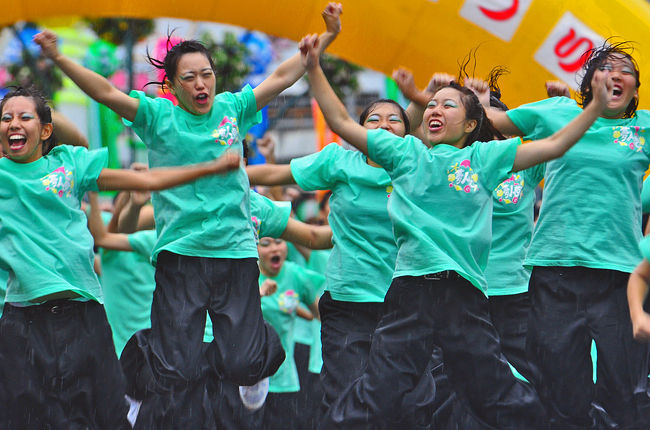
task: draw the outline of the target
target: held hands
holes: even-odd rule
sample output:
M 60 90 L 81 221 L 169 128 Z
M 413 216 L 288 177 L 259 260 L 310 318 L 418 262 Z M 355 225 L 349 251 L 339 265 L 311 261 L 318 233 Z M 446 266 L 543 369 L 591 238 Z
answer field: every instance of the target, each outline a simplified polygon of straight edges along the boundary
M 318 51 L 319 43 L 319 39 L 317 34 L 306 35 L 300 42 L 299 45 L 301 56 L 302 63 L 306 70 L 313 70 L 319 66 L 319 56 Z
M 425 90 L 433 95 L 441 88 L 448 85 L 452 82 L 456 82 L 456 78 L 450 74 L 444 73 L 434 73 L 431 78 Z
M 479 78 L 466 78 L 464 84 L 464 86 L 468 88 L 474 92 L 477 96 L 482 105 L 486 108 L 490 106 L 490 90 L 489 86 L 487 82 Z
M 326 31 L 333 34 L 338 34 L 341 30 L 341 24 L 340 15 L 342 15 L 342 7 L 341 3 L 330 2 L 325 8 L 321 14 L 325 23 L 326 27 Z
M 152 194 L 148 191 L 131 191 L 130 196 L 131 202 L 138 207 L 143 207 L 149 200 Z M 131 169 L 135 171 L 143 172 L 148 171 L 148 166 L 142 163 L 136 162 L 131 164 Z
M 265 134 L 264 136 L 256 140 L 256 144 L 259 151 L 268 163 L 273 164 L 275 163 L 275 142 L 273 138 L 269 134 Z
M 269 279 L 265 279 L 263 283 L 261 284 L 259 288 L 260 294 L 261 297 L 273 295 L 277 290 L 277 285 L 276 281 Z
M 547 94 L 549 98 L 554 97 L 565 97 L 570 98 L 570 91 L 568 85 L 561 81 L 554 80 L 550 80 L 545 82 L 545 86 Z
M 241 158 L 238 154 L 233 151 L 227 151 L 225 154 L 214 160 L 210 164 L 214 173 L 225 173 L 239 168 L 241 163 Z
M 57 38 L 56 34 L 49 30 L 45 30 L 33 36 L 33 41 L 41 47 L 42 52 L 47 58 L 51 59 L 55 59 L 59 54 L 57 43 Z

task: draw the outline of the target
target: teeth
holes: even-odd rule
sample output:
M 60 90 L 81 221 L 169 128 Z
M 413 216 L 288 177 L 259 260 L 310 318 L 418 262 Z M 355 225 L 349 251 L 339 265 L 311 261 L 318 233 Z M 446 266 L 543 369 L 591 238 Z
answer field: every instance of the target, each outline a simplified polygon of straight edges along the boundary
M 13 135 L 9 137 L 9 140 L 21 140 L 25 139 L 25 136 L 17 135 Z

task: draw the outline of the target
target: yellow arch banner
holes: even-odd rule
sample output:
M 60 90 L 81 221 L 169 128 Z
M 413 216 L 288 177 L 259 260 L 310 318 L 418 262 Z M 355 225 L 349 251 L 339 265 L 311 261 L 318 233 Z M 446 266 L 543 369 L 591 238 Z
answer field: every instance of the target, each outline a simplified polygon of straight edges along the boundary
M 505 101 L 512 106 L 545 97 L 543 82 L 549 79 L 562 79 L 574 88 L 582 52 L 611 36 L 637 42 L 635 56 L 640 65 L 642 76 L 650 72 L 650 57 L 647 44 L 650 39 L 650 5 L 644 0 L 495 0 L 351 0 L 344 2 L 343 31 L 329 51 L 350 61 L 389 74 L 396 66 L 405 66 L 413 71 L 419 86 L 424 86 L 432 72 L 441 71 L 457 74 L 457 61 L 478 46 L 476 75 L 485 75 L 494 65 L 506 65 L 512 73 L 500 79 Z M 0 26 L 19 21 L 39 21 L 50 18 L 74 15 L 92 17 L 125 16 L 141 18 L 171 17 L 228 23 L 299 41 L 305 33 L 322 31 L 320 12 L 327 2 L 314 0 L 236 1 L 210 0 L 189 4 L 175 0 L 106 0 L 95 2 L 84 0 L 32 0 L 5 2 L 0 13 Z M 640 89 L 641 107 L 650 102 L 650 85 L 642 85 Z

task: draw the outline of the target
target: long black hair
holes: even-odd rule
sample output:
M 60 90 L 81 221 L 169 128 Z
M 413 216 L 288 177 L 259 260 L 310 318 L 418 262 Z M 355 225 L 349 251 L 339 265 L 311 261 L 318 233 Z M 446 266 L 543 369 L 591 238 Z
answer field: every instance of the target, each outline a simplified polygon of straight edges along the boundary
M 185 54 L 198 52 L 204 55 L 208 60 L 212 71 L 216 73 L 214 62 L 209 52 L 204 44 L 197 40 L 185 40 L 174 45 L 172 41 L 173 30 L 167 34 L 166 46 L 167 50 L 165 57 L 162 61 L 155 58 L 150 55 L 148 48 L 146 54 L 146 60 L 155 68 L 164 71 L 164 75 L 161 81 L 151 81 L 144 85 L 159 85 L 164 91 L 165 87 L 165 80 L 172 82 L 176 76 L 179 59 Z
M 595 71 L 612 55 L 619 55 L 630 60 L 634 69 L 636 77 L 636 88 L 640 87 L 640 75 L 638 63 L 631 55 L 634 49 L 629 41 L 624 41 L 612 43 L 611 39 L 607 39 L 602 46 L 593 48 L 584 54 L 587 58 L 583 66 L 583 73 L 578 94 L 578 101 L 584 109 L 591 101 L 593 97 L 591 83 Z M 638 100 L 635 96 L 630 102 L 626 108 L 623 118 L 629 118 L 634 116 L 638 105 Z
M 8 100 L 15 97 L 24 97 L 31 98 L 34 102 L 36 113 L 41 124 L 52 124 L 52 115 L 51 110 L 42 92 L 32 86 L 28 87 L 17 86 L 9 91 L 0 102 L 0 115 L 1 115 Z M 47 155 L 56 144 L 56 138 L 53 130 L 49 137 L 42 142 L 42 155 Z

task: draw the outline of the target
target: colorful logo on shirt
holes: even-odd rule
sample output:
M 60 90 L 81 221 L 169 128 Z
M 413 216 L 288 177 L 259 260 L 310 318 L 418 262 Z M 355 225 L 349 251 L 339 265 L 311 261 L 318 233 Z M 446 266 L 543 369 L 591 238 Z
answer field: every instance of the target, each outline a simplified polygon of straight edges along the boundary
M 229 117 L 225 116 L 222 120 L 217 129 L 216 128 L 213 132 L 211 136 L 215 138 L 215 142 L 225 145 L 231 146 L 238 139 L 239 135 L 239 131 L 237 123 L 237 119 L 234 117 Z
M 456 163 L 447 171 L 448 175 L 449 187 L 459 191 L 464 191 L 465 193 L 476 192 L 478 189 L 478 176 L 470 166 L 470 160 L 463 160 L 462 162 Z
M 41 178 L 41 181 L 47 191 L 51 191 L 60 197 L 64 196 L 69 197 L 74 189 L 73 171 L 66 171 L 64 166 L 58 168 L 49 174 Z
M 512 176 L 501 183 L 495 191 L 498 201 L 507 204 L 517 204 L 521 199 L 523 195 L 524 179 L 518 174 L 513 174 Z
M 288 290 L 279 295 L 278 301 L 279 309 L 283 312 L 288 314 L 292 314 L 296 309 L 298 305 L 299 301 L 299 295 L 293 290 Z
M 391 185 L 387 186 L 386 189 L 387 197 L 390 198 L 391 194 L 393 191 L 393 186 Z
M 644 136 L 645 130 L 638 126 L 615 126 L 613 130 L 614 143 L 623 146 L 625 146 L 634 151 L 638 152 L 642 151 L 646 141 Z

